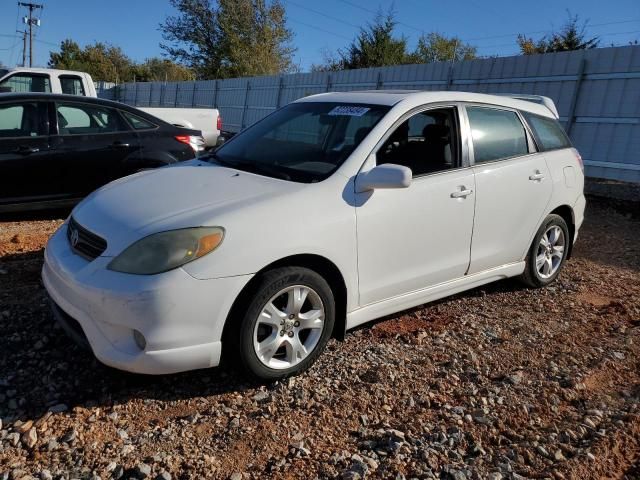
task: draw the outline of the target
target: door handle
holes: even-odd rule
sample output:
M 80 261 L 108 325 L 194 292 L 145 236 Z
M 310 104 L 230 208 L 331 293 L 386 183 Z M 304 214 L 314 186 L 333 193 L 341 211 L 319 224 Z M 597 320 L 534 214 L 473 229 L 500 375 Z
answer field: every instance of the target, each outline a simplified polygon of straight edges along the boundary
M 529 176 L 529 180 L 534 181 L 542 181 L 545 177 L 545 175 L 538 171 L 534 174 Z
M 473 193 L 473 190 L 469 189 L 461 189 L 463 190 L 456 191 L 451 193 L 450 196 L 452 198 L 465 198 Z
M 127 143 L 116 141 L 117 142 L 113 142 L 111 146 L 114 148 L 127 148 L 131 145 L 128 143 Z
M 34 153 L 36 153 L 40 151 L 40 149 L 36 147 L 25 146 L 21 146 L 13 150 L 14 154 L 15 153 L 27 155 Z

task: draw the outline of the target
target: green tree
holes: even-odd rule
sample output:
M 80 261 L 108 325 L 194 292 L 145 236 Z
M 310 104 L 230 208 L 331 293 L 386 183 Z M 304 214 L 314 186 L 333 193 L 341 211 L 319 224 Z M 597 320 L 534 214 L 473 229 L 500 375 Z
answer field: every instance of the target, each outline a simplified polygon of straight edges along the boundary
M 407 40 L 405 36 L 397 37 L 393 35 L 396 24 L 393 12 L 389 11 L 386 15 L 379 13 L 374 22 L 361 29 L 358 35 L 345 50 L 338 50 L 337 56 L 333 57 L 329 54 L 325 60 L 325 64 L 311 67 L 315 70 L 335 70 L 352 69 L 404 64 L 410 62 L 411 58 L 407 51 Z
M 195 79 L 195 75 L 193 71 L 184 66 L 163 58 L 154 57 L 146 60 L 142 63 L 138 64 L 134 67 L 136 81 L 186 81 Z
M 413 56 L 417 63 L 428 63 L 442 61 L 456 61 L 471 60 L 476 58 L 477 48 L 469 44 L 465 43 L 457 37 L 448 37 L 435 32 L 424 34 L 418 39 L 418 44 Z
M 600 38 L 596 37 L 587 38 L 586 31 L 588 25 L 587 21 L 580 23 L 577 15 L 573 16 L 568 11 L 568 19 L 562 27 L 559 32 L 554 32 L 537 40 L 522 34 L 518 35 L 517 42 L 523 55 L 590 49 L 598 47 Z
M 125 55 L 121 48 L 99 42 L 82 48 L 74 41 L 67 39 L 61 42 L 60 52 L 50 52 L 50 57 L 48 65 L 52 68 L 83 71 L 89 73 L 95 81 L 129 81 L 133 79 L 134 72 L 132 59 Z
M 168 17 L 160 27 L 165 43 L 160 45 L 170 57 L 191 67 L 199 78 L 208 79 L 241 76 L 274 74 L 294 71 L 293 56 L 295 50 L 291 43 L 294 33 L 287 27 L 285 7 L 280 0 L 219 0 L 215 5 L 209 0 L 171 0 L 172 5 L 178 10 L 179 15 Z

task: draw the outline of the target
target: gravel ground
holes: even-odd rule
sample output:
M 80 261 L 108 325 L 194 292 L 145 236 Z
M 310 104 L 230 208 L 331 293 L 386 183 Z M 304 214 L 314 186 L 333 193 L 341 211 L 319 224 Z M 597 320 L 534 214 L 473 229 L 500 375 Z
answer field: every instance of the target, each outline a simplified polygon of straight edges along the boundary
M 57 220 L 9 221 L 0 224 L 0 480 L 27 478 L 234 478 L 440 478 L 444 479 L 595 478 L 640 478 L 640 218 L 593 200 L 573 258 L 553 287 L 529 291 L 514 281 L 503 281 L 390 317 L 349 334 L 344 342 L 332 341 L 316 366 L 302 376 L 271 385 L 248 384 L 228 370 L 216 369 L 162 377 L 131 375 L 107 368 L 73 344 L 53 322 L 39 277 L 45 241 L 61 222 Z

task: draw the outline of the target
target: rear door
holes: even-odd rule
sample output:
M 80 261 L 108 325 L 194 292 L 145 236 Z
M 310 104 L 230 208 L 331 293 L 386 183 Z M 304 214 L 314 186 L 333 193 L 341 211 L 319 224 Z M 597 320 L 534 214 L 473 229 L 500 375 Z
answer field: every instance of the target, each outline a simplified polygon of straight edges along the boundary
M 64 183 L 65 192 L 72 197 L 83 196 L 124 174 L 126 164 L 139 155 L 139 142 L 136 134 L 123 119 L 117 109 L 98 104 L 70 101 L 57 101 L 55 105 L 55 115 L 57 126 L 57 132 L 51 139 L 52 150 L 55 154 L 56 161 L 60 168 Z
M 521 261 L 544 215 L 552 193 L 552 183 L 544 155 L 537 152 L 530 135 L 524 126 L 520 115 L 517 111 L 499 107 L 490 107 L 479 105 L 466 105 L 466 112 L 471 133 L 471 154 L 477 192 L 469 274 Z
M 62 192 L 60 175 L 50 158 L 48 127 L 48 101 L 12 101 L 0 103 L 0 204 L 6 204 L 52 200 L 61 196 Z

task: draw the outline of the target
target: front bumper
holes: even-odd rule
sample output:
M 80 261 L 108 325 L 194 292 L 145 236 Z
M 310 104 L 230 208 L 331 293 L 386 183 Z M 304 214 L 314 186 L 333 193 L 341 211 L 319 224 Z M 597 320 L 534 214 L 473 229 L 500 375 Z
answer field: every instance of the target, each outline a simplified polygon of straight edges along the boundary
M 234 300 L 251 277 L 250 275 L 204 280 L 195 279 L 182 269 L 149 276 L 124 274 L 105 269 L 111 258 L 99 257 L 90 262 L 72 252 L 66 238 L 66 225 L 62 225 L 47 244 L 42 276 L 45 287 L 58 310 L 57 315 L 61 321 L 65 316 L 77 322 L 81 331 L 70 322 L 79 340 L 84 336 L 94 354 L 101 362 L 113 367 L 132 372 L 150 374 L 165 374 L 215 366 L 220 362 L 222 329 Z M 142 333 L 147 342 L 143 351 L 132 338 L 134 329 Z

